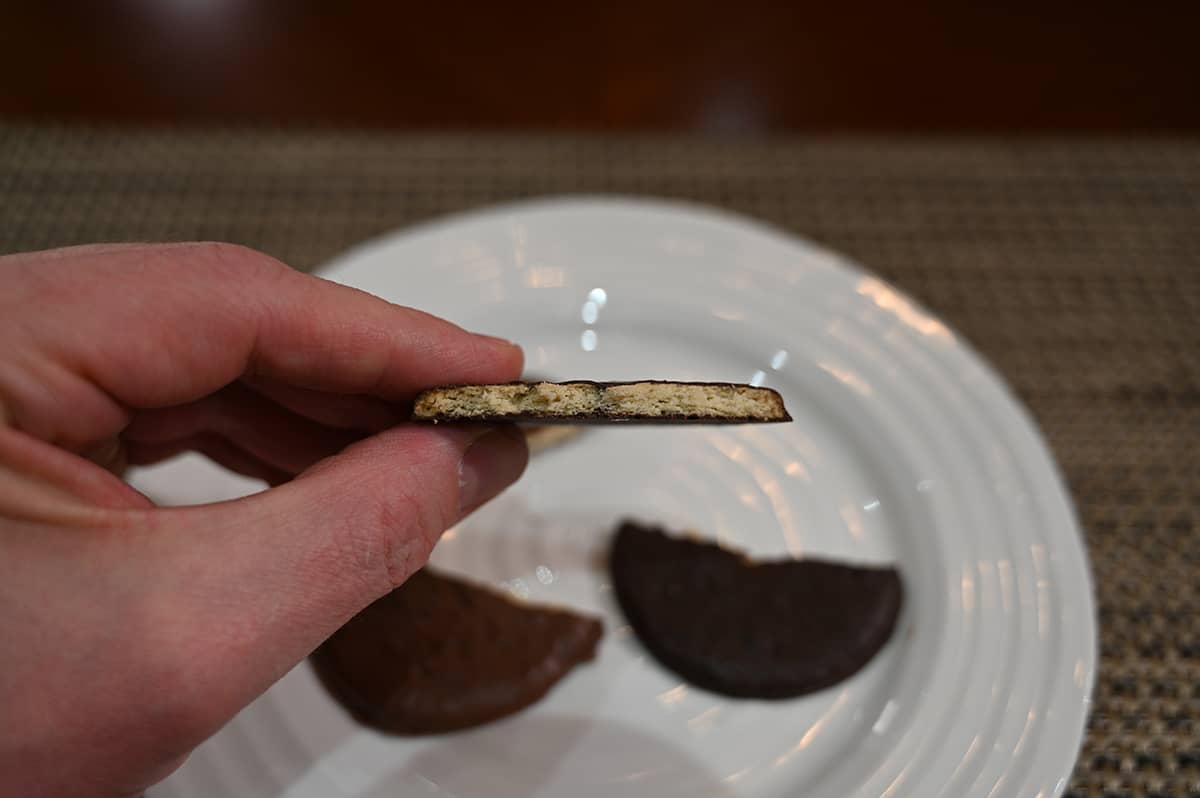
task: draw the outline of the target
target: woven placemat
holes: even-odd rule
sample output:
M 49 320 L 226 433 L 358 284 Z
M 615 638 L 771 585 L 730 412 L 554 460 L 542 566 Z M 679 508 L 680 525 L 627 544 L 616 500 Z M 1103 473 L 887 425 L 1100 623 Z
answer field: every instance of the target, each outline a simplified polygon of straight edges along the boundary
M 364 238 L 437 215 L 521 197 L 580 192 L 611 192 L 687 198 L 756 216 L 841 250 L 886 276 L 955 325 L 1000 369 L 1035 413 L 1067 475 L 1087 533 L 1099 599 L 1102 661 L 1088 734 L 1068 795 L 1200 796 L 1200 355 L 1200 142 L 1132 141 L 989 142 L 796 140 L 766 143 L 713 143 L 657 138 L 430 136 L 163 131 L 138 133 L 0 126 L 0 252 L 111 240 L 222 239 L 260 248 L 300 268 L 312 267 Z

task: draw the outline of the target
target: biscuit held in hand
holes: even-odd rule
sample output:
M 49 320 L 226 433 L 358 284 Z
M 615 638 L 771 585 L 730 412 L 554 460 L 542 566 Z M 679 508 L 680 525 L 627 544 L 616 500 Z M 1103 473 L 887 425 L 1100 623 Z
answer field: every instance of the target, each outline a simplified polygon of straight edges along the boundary
M 773 389 L 729 383 L 650 381 L 625 382 L 568 381 L 564 382 L 526 382 L 449 386 L 430 389 L 419 394 L 414 404 L 413 420 L 440 422 L 510 422 L 533 421 L 545 423 L 692 423 L 715 424 L 768 423 L 792 421 L 780 395 Z

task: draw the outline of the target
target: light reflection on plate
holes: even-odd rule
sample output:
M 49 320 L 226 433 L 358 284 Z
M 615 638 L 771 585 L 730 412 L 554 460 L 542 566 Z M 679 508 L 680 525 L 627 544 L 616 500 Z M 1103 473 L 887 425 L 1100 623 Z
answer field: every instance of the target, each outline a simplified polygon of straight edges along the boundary
M 597 663 L 574 672 L 544 701 L 516 718 L 451 737 L 397 740 L 357 729 L 320 690 L 305 665 L 297 668 L 203 747 L 151 796 L 373 796 L 393 795 L 1050 796 L 1062 791 L 1077 749 L 1094 672 L 1095 632 L 1088 574 L 1073 514 L 1045 446 L 1006 388 L 950 329 L 902 293 L 824 250 L 731 216 L 689 206 L 616 200 L 572 200 L 513 205 L 453 218 L 367 243 L 330 264 L 325 276 L 522 343 L 530 369 L 551 378 L 627 379 L 662 378 L 749 381 L 781 390 L 796 423 L 768 427 L 599 429 L 539 456 L 517 488 L 454 530 L 435 551 L 435 563 L 540 602 L 566 604 L 605 615 L 607 632 Z M 603 565 L 608 532 L 625 515 L 690 530 L 762 556 L 822 554 L 862 562 L 897 562 L 909 592 L 896 636 L 864 671 L 833 689 L 788 702 L 733 701 L 688 687 L 645 656 L 616 610 Z M 185 459 L 134 478 L 158 499 L 186 502 L 245 492 L 247 485 Z

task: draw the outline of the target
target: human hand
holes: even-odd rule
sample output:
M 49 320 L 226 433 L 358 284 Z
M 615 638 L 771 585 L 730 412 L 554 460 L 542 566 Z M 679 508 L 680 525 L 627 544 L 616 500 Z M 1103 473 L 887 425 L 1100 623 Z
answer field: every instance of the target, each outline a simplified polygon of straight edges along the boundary
M 171 773 L 195 747 L 368 603 L 398 585 L 423 564 L 441 532 L 516 479 L 527 461 L 524 441 L 516 431 L 404 425 L 405 406 L 417 390 L 434 384 L 516 380 L 523 360 L 518 348 L 348 288 L 294 272 L 264 255 L 228 244 L 102 245 L 0 258 L 0 661 L 0 795 L 109 796 L 135 794 Z M 112 473 L 122 462 L 147 463 L 193 449 L 240 473 L 263 478 L 276 487 L 240 500 L 187 508 L 159 508 Z

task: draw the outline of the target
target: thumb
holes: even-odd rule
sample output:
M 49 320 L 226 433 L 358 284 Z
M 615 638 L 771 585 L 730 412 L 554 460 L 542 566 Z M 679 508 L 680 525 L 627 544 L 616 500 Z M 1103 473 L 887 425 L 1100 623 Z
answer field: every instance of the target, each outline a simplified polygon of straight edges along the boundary
M 183 514 L 191 533 L 175 536 L 171 559 L 174 627 L 189 639 L 176 642 L 192 676 L 191 689 L 210 711 L 213 728 L 271 684 L 363 607 L 401 583 L 425 563 L 441 532 L 518 479 L 529 457 L 522 433 L 514 427 L 438 427 L 406 425 L 377 434 L 314 466 L 290 483 L 238 501 L 162 512 Z

